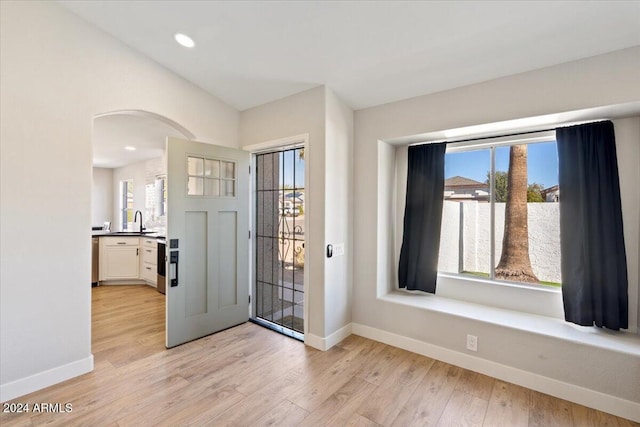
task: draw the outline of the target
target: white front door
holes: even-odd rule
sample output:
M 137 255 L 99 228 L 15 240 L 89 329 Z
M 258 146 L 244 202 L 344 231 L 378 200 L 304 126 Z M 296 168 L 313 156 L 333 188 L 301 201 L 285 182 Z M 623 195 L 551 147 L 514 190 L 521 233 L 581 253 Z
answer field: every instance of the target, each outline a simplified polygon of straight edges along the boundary
M 249 280 L 249 154 L 241 150 L 173 138 L 167 138 L 167 243 L 166 251 L 168 263 L 166 283 L 167 312 L 166 321 L 166 344 L 168 348 L 211 334 L 247 321 L 249 312 L 248 302 Z

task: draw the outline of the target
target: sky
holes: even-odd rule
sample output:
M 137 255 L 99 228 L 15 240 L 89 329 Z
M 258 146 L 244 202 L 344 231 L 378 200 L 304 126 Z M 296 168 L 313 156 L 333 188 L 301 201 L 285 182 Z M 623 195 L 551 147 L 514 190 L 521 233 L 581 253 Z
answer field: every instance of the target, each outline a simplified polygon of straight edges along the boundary
M 299 153 L 302 149 L 296 149 L 294 150 L 288 150 L 280 153 L 280 162 L 281 166 L 280 177 L 280 182 L 283 182 L 287 186 L 293 187 L 294 183 L 294 169 L 295 171 L 295 184 L 296 188 L 304 188 L 305 166 L 305 160 L 300 158 Z M 284 165 L 284 170 L 282 170 L 282 165 Z
M 541 184 L 544 189 L 558 184 L 558 163 L 556 141 L 543 143 L 529 144 L 528 149 L 528 184 L 536 183 Z M 490 166 L 490 149 L 473 151 L 454 153 L 447 153 L 445 163 L 445 178 L 456 176 L 461 176 L 485 183 Z M 304 187 L 305 163 L 304 159 L 300 159 L 299 149 L 281 152 L 280 163 L 284 168 L 280 170 L 280 180 L 287 186 L 293 186 L 295 168 L 295 179 L 297 188 Z M 496 147 L 496 171 L 508 171 L 509 155 L 509 147 Z
M 558 184 L 558 161 L 556 141 L 543 143 L 529 144 L 528 149 L 528 184 L 536 183 L 541 184 L 544 189 Z M 460 176 L 472 179 L 481 182 L 485 182 L 490 168 L 490 149 L 446 154 L 445 165 L 445 178 Z M 508 171 L 509 155 L 509 147 L 496 147 L 496 171 Z

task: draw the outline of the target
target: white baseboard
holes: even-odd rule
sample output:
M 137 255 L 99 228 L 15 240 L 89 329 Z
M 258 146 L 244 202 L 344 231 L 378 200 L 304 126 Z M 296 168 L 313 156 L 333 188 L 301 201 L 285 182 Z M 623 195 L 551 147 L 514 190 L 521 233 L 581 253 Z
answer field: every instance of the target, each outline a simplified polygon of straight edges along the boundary
M 305 340 L 304 338 L 305 345 L 315 348 L 322 351 L 326 351 L 347 337 L 352 334 L 352 324 L 350 323 L 341 328 L 335 332 L 324 338 L 308 333 L 305 334 Z
M 89 357 L 61 366 L 44 371 L 24 378 L 0 385 L 0 401 L 5 402 L 25 395 L 75 377 L 92 371 L 94 366 L 93 354 Z
M 505 365 L 410 338 L 360 324 L 352 323 L 351 327 L 353 334 L 374 340 L 448 363 L 537 391 L 634 421 L 640 422 L 640 403 L 627 400 L 599 392 Z

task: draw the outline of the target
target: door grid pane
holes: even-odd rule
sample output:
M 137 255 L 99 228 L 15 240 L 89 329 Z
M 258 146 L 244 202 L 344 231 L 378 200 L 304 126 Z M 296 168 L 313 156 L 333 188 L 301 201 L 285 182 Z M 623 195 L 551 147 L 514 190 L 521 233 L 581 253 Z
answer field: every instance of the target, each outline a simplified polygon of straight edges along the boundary
M 256 272 L 254 312 L 256 318 L 301 334 L 304 330 L 303 306 L 304 302 L 304 208 L 305 194 L 304 171 L 304 147 L 256 155 Z

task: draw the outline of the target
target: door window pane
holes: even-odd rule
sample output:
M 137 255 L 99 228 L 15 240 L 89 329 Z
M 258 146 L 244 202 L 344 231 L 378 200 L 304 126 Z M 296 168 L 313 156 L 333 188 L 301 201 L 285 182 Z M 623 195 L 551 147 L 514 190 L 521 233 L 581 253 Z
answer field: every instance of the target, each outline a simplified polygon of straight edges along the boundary
M 189 177 L 188 180 L 188 195 L 199 196 L 203 195 L 203 190 L 204 182 L 203 184 L 204 179 L 203 178 L 195 177 Z
M 212 178 L 218 178 L 220 175 L 220 161 L 216 160 L 205 159 L 205 176 Z
M 220 184 L 218 179 L 205 179 L 204 184 L 205 185 L 204 190 L 204 195 L 207 196 L 219 196 L 220 194 L 219 188 Z
M 232 179 L 236 178 L 235 177 L 235 164 L 232 162 L 226 162 L 222 161 L 223 169 L 223 178 Z
M 202 176 L 203 174 L 204 166 L 203 161 L 204 163 L 204 159 L 201 158 L 191 157 L 192 156 L 188 157 L 188 174 L 192 176 Z
M 188 184 L 187 195 L 192 196 L 219 197 L 235 197 L 235 176 L 236 166 L 234 162 L 206 158 L 200 157 L 188 156 L 187 161 L 187 174 Z M 224 180 L 220 180 L 221 174 Z
M 235 181 L 233 180 L 226 180 L 222 181 L 224 185 L 224 190 L 223 195 L 229 197 L 231 197 L 235 195 Z

